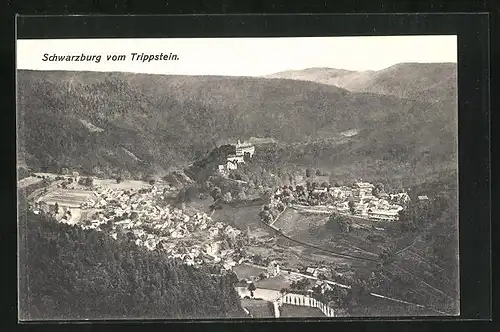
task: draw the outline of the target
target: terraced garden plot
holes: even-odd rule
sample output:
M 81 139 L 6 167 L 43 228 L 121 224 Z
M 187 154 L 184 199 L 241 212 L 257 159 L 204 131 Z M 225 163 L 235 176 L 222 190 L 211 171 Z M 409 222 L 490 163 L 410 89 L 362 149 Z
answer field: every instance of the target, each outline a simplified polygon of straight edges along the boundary
M 425 260 L 421 255 L 417 253 L 415 248 L 406 251 L 391 264 L 384 267 L 382 274 L 382 278 L 379 282 L 379 286 L 372 291 L 385 294 L 392 297 L 399 298 L 403 298 L 408 301 L 426 305 L 437 310 L 451 314 L 458 310 L 459 303 L 458 294 L 458 285 L 450 280 L 443 276 L 438 267 Z

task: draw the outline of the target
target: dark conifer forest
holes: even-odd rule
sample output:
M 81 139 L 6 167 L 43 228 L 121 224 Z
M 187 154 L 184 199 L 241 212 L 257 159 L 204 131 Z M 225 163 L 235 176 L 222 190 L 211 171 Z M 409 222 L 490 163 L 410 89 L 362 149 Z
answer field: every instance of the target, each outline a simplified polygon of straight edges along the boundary
M 78 227 L 55 223 L 46 217 L 28 212 L 25 222 L 20 221 L 20 244 L 22 261 L 20 265 L 20 307 L 21 319 L 39 320 L 46 319 L 70 319 L 171 318 L 211 318 L 244 317 L 237 294 L 232 286 L 234 280 L 232 275 L 219 276 L 211 274 L 209 270 L 202 270 L 175 262 L 159 251 L 149 251 L 135 245 L 132 238 L 126 235 L 114 240 L 107 234 L 93 230 L 84 230 Z

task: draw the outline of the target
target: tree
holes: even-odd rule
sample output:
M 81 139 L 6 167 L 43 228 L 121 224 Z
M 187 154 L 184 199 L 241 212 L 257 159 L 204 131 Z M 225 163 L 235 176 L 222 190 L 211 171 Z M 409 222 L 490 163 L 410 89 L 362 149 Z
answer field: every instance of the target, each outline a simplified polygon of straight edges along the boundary
M 93 185 L 93 178 L 91 177 L 82 177 L 84 178 L 79 178 L 81 179 L 77 182 L 81 185 L 83 185 L 89 187 Z
M 224 194 L 224 198 L 223 198 L 225 202 L 230 202 L 232 201 L 232 197 L 231 192 L 227 192 Z
M 277 208 L 279 212 L 281 212 L 285 210 L 285 206 L 284 204 L 280 202 L 279 204 L 278 202 Z
M 415 206 L 408 206 L 407 208 L 402 210 L 398 213 L 399 217 L 399 221 L 400 227 L 402 232 L 409 231 L 413 231 L 417 229 L 416 220 L 415 210 Z
M 350 232 L 351 227 L 352 223 L 350 219 L 340 217 L 336 219 L 336 220 L 341 231 L 346 233 Z
M 263 263 L 263 259 L 261 255 L 258 254 L 253 256 L 254 263 L 259 265 Z
M 211 192 L 210 194 L 211 196 L 214 200 L 215 201 L 219 200 L 221 198 L 222 192 L 220 188 L 218 187 L 214 187 Z
M 269 210 L 261 210 L 259 214 L 259 215 L 264 222 L 269 223 L 269 222 L 271 219 L 271 215 Z
M 393 256 L 390 249 L 388 248 L 384 248 L 382 252 L 379 254 L 379 258 L 382 264 L 385 265 L 391 262 L 392 262 Z
M 246 200 L 247 198 L 245 193 L 243 190 L 239 192 L 238 195 L 238 199 L 241 200 Z
M 256 289 L 256 287 L 253 282 L 251 283 L 250 283 L 247 289 L 250 291 L 250 294 L 253 299 L 254 296 L 254 292 Z
M 384 186 L 382 183 L 377 183 L 374 187 L 372 191 L 372 193 L 375 197 L 379 197 L 385 191 Z
M 349 209 L 351 214 L 354 214 L 355 212 L 355 204 L 353 200 L 350 200 L 348 203 Z
M 329 218 L 326 223 L 326 227 L 329 229 L 335 229 L 339 224 L 341 217 L 337 214 L 331 214 Z

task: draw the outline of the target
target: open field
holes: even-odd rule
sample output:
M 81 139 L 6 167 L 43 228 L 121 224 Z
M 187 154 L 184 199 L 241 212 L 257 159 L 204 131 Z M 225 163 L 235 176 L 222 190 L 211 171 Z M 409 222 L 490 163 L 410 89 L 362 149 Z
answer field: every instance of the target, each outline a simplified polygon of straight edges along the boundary
M 256 277 L 260 275 L 259 274 L 268 272 L 266 271 L 268 270 L 264 268 L 260 268 L 243 263 L 243 264 L 238 265 L 233 267 L 232 271 L 237 275 L 238 279 L 244 279 L 252 277 Z
M 273 225 L 278 228 L 285 234 L 292 237 L 297 234 L 305 230 L 307 230 L 313 227 L 323 226 L 328 219 L 328 216 L 317 214 L 302 214 L 293 209 L 287 209 Z
M 259 215 L 261 207 L 259 206 L 243 206 L 233 207 L 227 204 L 223 204 L 221 210 L 216 210 L 212 216 L 212 219 L 216 221 L 221 221 L 230 225 L 243 231 L 249 229 L 249 235 L 255 237 L 270 236 L 271 234 L 269 230 L 261 223 Z
M 262 288 L 257 288 L 254 292 L 254 299 L 269 301 L 273 301 L 281 297 L 281 294 L 279 290 L 270 289 Z M 241 286 L 235 287 L 235 288 L 239 295 L 242 299 L 246 297 L 250 298 L 252 293 L 248 290 L 248 286 L 244 285 L 246 286 Z
M 263 300 L 246 299 L 242 299 L 241 302 L 242 307 L 247 309 L 254 318 L 274 318 L 274 316 L 270 309 L 269 310 L 269 305 L 267 301 Z
M 256 287 L 258 288 L 262 288 L 276 290 L 281 290 L 282 288 L 286 288 L 290 286 L 291 282 L 290 280 L 286 278 L 283 274 L 281 274 L 275 277 L 268 278 L 255 282 Z
M 211 197 L 209 197 L 205 199 L 201 199 L 197 197 L 193 198 L 192 198 L 190 202 L 185 204 L 187 209 L 191 208 L 192 210 L 202 211 L 208 214 L 210 205 L 212 205 L 214 201 Z
M 285 304 L 280 307 L 280 317 L 294 318 L 294 317 L 298 318 L 299 317 L 325 317 L 325 316 L 321 311 L 320 309 L 311 307 L 303 306 L 299 306 L 287 304 Z
M 148 183 L 144 181 L 134 180 L 124 180 L 119 183 L 115 182 L 117 181 L 113 179 L 96 179 L 96 177 L 93 181 L 93 185 L 100 186 L 111 189 L 120 189 L 124 190 L 133 189 L 138 189 L 151 187 L 152 186 Z
M 329 250 L 336 251 L 342 253 L 371 258 L 376 258 L 378 253 L 381 249 L 380 245 L 384 243 L 385 235 L 384 231 L 354 229 L 347 233 L 342 232 L 336 223 L 330 229 L 325 225 L 329 216 L 318 214 L 301 213 L 293 209 L 287 209 L 285 212 L 274 225 L 282 230 L 285 235 L 289 236 L 293 239 Z M 376 242 L 369 239 L 366 237 L 374 234 L 380 235 L 382 241 Z
M 96 199 L 95 195 L 92 191 L 76 189 L 58 189 L 48 193 L 47 195 L 43 196 L 40 200 L 46 203 L 51 205 L 56 203 L 60 206 L 73 207 L 80 207 L 80 204 L 86 201 L 91 198 Z

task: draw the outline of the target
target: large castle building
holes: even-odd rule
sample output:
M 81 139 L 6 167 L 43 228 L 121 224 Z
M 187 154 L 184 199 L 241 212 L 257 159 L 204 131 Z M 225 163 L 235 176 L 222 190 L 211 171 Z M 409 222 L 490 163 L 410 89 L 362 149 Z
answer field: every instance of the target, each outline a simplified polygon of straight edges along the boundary
M 242 143 L 239 139 L 236 145 L 236 149 L 235 154 L 229 155 L 227 158 L 227 163 L 219 166 L 219 173 L 225 174 L 227 171 L 237 169 L 237 164 L 245 162 L 245 154 L 249 154 L 250 158 L 254 155 L 255 151 L 255 147 L 251 143 L 245 142 Z
M 240 140 L 238 140 L 236 147 L 236 156 L 243 155 L 244 157 L 245 153 L 249 153 L 250 157 L 251 157 L 254 155 L 255 151 L 255 146 L 248 142 L 243 142 L 242 144 Z

